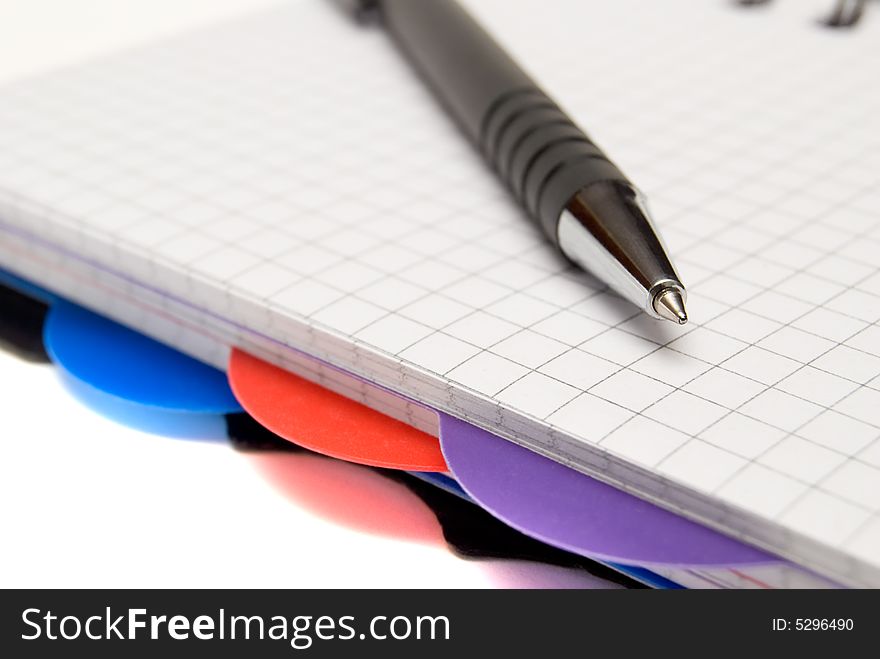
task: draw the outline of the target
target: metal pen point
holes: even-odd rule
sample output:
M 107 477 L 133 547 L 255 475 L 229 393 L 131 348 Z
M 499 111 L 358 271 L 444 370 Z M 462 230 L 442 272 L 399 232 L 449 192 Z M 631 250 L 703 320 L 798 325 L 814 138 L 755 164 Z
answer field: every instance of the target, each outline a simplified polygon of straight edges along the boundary
M 622 296 L 640 307 L 651 316 L 682 324 L 688 322 L 685 308 L 686 292 L 654 227 L 643 196 L 626 180 L 603 180 L 584 186 L 573 195 L 562 211 L 557 222 L 556 242 L 562 252 L 572 261 L 594 274 Z
M 655 299 L 653 305 L 656 312 L 664 318 L 682 325 L 687 323 L 688 319 L 682 294 L 677 289 L 664 289 Z

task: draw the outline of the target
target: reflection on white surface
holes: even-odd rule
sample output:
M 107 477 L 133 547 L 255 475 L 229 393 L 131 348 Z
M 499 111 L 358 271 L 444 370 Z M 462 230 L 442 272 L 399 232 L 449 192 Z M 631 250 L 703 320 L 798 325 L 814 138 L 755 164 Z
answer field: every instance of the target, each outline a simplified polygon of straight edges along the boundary
M 29 364 L 0 351 L 0 394 L 3 458 L 0 462 L 0 523 L 7 540 L 0 549 L 0 587 L 376 587 L 425 588 L 478 587 L 609 587 L 607 583 L 579 571 L 514 561 L 468 561 L 457 558 L 446 547 L 431 513 L 418 499 L 390 481 L 371 481 L 369 475 L 351 478 L 352 466 L 315 457 L 331 465 L 320 472 L 297 469 L 296 505 L 279 485 L 290 465 L 275 466 L 272 480 L 248 458 L 219 442 L 179 441 L 120 425 L 78 402 L 61 383 L 53 367 Z M 350 496 L 360 487 L 363 502 L 374 502 L 373 510 L 346 509 L 346 499 L 320 500 L 315 480 L 347 488 Z M 309 456 L 294 456 L 302 467 Z

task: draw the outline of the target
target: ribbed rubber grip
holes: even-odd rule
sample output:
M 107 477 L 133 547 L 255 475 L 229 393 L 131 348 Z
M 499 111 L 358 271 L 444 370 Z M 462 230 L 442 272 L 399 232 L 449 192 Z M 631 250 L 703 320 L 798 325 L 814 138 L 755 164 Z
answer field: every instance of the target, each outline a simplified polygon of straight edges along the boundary
M 471 17 L 463 8 L 451 0 L 378 0 L 377 4 L 388 30 L 467 136 L 482 149 L 488 161 L 554 243 L 558 243 L 557 224 L 564 207 L 578 190 L 595 182 L 613 180 L 627 181 L 624 176 L 591 141 Z
M 594 182 L 613 180 L 628 181 L 623 174 L 586 135 L 565 114 L 552 100 L 535 87 L 505 93 L 491 105 L 482 121 L 479 139 L 483 152 L 513 193 L 540 224 L 549 237 L 555 242 L 558 219 L 566 205 L 578 190 Z

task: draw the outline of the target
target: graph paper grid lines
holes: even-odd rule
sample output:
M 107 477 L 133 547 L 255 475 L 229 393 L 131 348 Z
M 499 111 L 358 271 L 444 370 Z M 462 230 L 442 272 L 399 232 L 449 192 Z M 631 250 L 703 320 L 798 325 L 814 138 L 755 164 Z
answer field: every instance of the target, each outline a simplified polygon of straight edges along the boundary
M 435 104 L 380 31 L 355 27 L 324 5 L 301 3 L 7 87 L 0 95 L 0 228 L 4 248 L 15 239 L 77 254 L 97 271 L 161 293 L 177 315 L 184 300 L 207 313 L 199 316 L 233 344 L 246 345 L 252 332 L 299 349 L 439 409 L 443 409 L 589 473 L 851 583 L 880 583 L 880 131 L 880 90 L 871 80 L 880 56 L 871 22 L 842 37 L 816 26 L 808 2 L 752 13 L 720 3 L 560 3 L 551 13 L 528 1 L 507 12 L 497 0 L 472 3 L 477 14 L 644 190 L 689 291 L 692 323 L 682 329 L 654 322 L 554 253 Z

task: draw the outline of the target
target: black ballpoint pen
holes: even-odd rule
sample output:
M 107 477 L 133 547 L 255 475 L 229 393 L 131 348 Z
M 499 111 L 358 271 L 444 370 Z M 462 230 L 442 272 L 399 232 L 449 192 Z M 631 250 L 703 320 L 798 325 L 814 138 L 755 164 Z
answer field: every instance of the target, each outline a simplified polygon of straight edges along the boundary
M 654 228 L 640 192 L 608 158 L 517 65 L 455 0 L 343 0 L 344 5 L 361 17 L 377 17 L 443 105 L 549 237 L 569 259 L 596 276 L 651 315 L 681 324 L 688 322 L 685 308 L 686 292 Z

